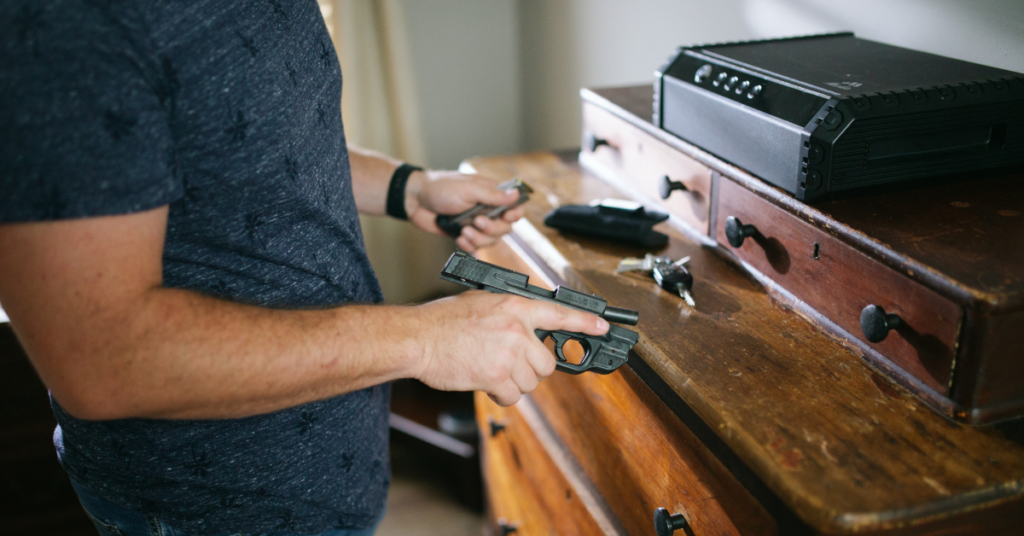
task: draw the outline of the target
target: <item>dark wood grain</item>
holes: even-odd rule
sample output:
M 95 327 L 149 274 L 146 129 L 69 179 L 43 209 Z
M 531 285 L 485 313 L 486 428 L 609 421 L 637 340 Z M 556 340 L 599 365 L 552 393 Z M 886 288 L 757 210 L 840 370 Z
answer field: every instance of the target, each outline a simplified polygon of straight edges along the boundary
M 866 361 L 903 384 L 917 389 L 920 397 L 935 409 L 974 424 L 1024 416 L 1024 381 L 1020 357 L 1024 341 L 1020 318 L 1024 308 L 1024 175 L 1020 172 L 991 176 L 980 175 L 970 182 L 952 182 L 942 179 L 883 194 L 866 195 L 809 206 L 742 170 L 650 124 L 651 87 L 631 87 L 581 91 L 586 106 L 600 107 L 621 121 L 621 131 L 640 130 L 666 146 L 726 177 L 772 205 L 900 273 L 917 284 L 927 287 L 964 311 L 953 346 L 939 340 L 908 331 L 903 338 L 917 341 L 908 345 L 927 354 L 916 360 L 908 348 L 895 352 L 862 341 L 857 344 Z M 846 316 L 833 316 L 819 308 L 822 302 L 810 305 L 784 284 L 772 289 L 785 302 L 807 314 L 838 335 L 856 341 L 858 331 L 843 327 Z M 719 208 L 712 202 L 711 217 L 714 221 Z M 717 225 L 722 226 L 725 216 L 718 215 Z M 948 323 L 949 310 L 940 313 Z M 952 350 L 952 359 L 941 355 Z
M 939 394 L 945 395 L 950 381 L 962 314 L 959 306 L 891 268 L 850 247 L 834 236 L 776 207 L 726 178 L 722 178 L 718 200 L 717 239 L 720 245 L 833 321 L 851 337 L 855 337 L 870 345 L 902 369 Z M 881 306 L 888 313 L 899 314 L 902 325 L 879 343 L 868 343 L 860 329 L 860 312 L 870 304 Z M 745 224 L 754 225 L 759 232 L 745 240 L 740 248 L 732 248 L 725 235 L 726 218 L 733 215 Z
M 552 269 L 576 288 L 599 293 L 615 305 L 640 310 L 638 355 L 685 401 L 786 505 L 810 526 L 824 533 L 909 530 L 942 520 L 942 526 L 958 527 L 971 512 L 992 508 L 993 518 L 979 521 L 995 527 L 1007 526 L 994 514 L 1000 512 L 1019 521 L 1024 508 L 1001 508 L 1005 502 L 1020 506 L 1024 487 L 1024 449 L 990 428 L 958 425 L 927 409 L 915 398 L 872 370 L 848 347 L 770 297 L 763 287 L 723 258 L 663 227 L 673 237 L 666 252 L 674 258 L 690 255 L 697 309 L 688 308 L 678 297 L 659 290 L 646 275 L 613 273 L 620 257 L 643 253 L 631 248 L 561 234 L 540 223 L 551 202 L 574 203 L 623 194 L 546 153 L 539 154 L 473 159 L 474 168 L 499 177 L 517 175 L 529 181 L 539 193 L 527 207 L 527 217 L 539 235 L 534 250 L 552 249 L 560 254 Z
M 863 237 L 859 246 L 875 250 L 885 255 L 887 260 L 899 264 L 913 262 L 928 268 L 925 273 L 915 274 L 924 281 L 961 287 L 961 297 L 992 301 L 992 306 L 998 309 L 1017 309 L 1024 306 L 1024 211 L 1024 173 L 1018 172 L 966 182 L 947 184 L 937 181 L 935 186 L 919 188 L 827 202 L 809 207 L 741 170 L 675 137 L 657 129 L 650 123 L 653 92 L 650 85 L 584 91 L 584 98 L 599 102 L 607 108 L 622 111 L 621 117 L 640 128 L 658 130 L 656 137 L 711 167 L 754 187 L 757 192 L 812 219 L 839 222 Z

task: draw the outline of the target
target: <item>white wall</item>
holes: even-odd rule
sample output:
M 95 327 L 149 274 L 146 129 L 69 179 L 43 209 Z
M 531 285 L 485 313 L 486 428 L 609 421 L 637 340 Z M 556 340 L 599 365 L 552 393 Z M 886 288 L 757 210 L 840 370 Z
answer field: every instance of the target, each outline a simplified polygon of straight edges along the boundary
M 524 102 L 525 139 L 523 145 L 528 149 L 577 147 L 579 143 L 580 121 L 579 88 L 653 83 L 653 73 L 676 47 L 687 43 L 744 39 L 753 36 L 742 17 L 742 0 L 686 1 L 674 0 L 520 0 L 521 67 Z
M 763 37 L 851 30 L 861 37 L 1024 73 L 1024 0 L 859 0 L 855 2 L 838 2 L 826 0 L 744 0 L 744 20 L 756 35 Z
M 455 168 L 465 157 L 515 152 L 519 150 L 523 124 L 516 0 L 404 0 L 412 57 L 428 160 L 425 164 L 437 168 Z

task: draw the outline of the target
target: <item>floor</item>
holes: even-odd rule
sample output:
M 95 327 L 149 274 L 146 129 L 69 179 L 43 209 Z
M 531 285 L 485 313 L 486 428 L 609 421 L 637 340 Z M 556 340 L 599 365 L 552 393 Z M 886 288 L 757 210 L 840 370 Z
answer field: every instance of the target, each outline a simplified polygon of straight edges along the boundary
M 484 519 L 482 514 L 474 511 L 456 500 L 448 489 L 429 475 L 404 473 L 395 471 L 388 501 L 388 511 L 375 536 L 482 536 L 484 532 Z

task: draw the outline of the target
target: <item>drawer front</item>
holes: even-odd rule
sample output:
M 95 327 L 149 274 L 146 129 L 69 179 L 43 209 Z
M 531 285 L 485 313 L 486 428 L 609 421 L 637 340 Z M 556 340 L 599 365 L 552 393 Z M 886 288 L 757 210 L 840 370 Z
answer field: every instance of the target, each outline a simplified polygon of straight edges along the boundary
M 822 230 L 763 199 L 723 176 L 719 189 L 716 239 L 723 248 L 729 250 L 844 330 L 868 344 L 893 363 L 941 394 L 947 394 L 962 315 L 960 307 L 895 270 L 854 249 L 833 235 Z M 885 339 L 876 343 L 869 343 L 861 329 L 860 320 L 863 309 L 872 304 L 901 317 L 900 327 L 889 332 Z M 736 248 L 728 242 L 725 230 L 729 216 L 735 216 L 744 224 L 753 225 L 758 231 Z
M 583 130 L 585 139 L 589 134 L 608 143 L 591 152 L 586 142 L 582 150 L 611 172 L 627 190 L 634 189 L 655 200 L 701 235 L 707 235 L 709 230 L 709 214 L 711 183 L 711 173 L 710 169 L 611 113 L 591 103 L 583 101 Z M 667 200 L 662 201 L 659 192 L 659 184 L 666 175 L 672 181 L 683 183 L 689 191 L 675 190 Z
M 775 521 L 705 447 L 631 370 L 623 366 L 618 372 L 605 376 L 586 374 L 575 376 L 556 374 L 544 381 L 531 396 L 551 426 L 577 460 L 630 535 L 655 534 L 652 519 L 655 509 L 663 507 L 673 514 L 681 514 L 687 519 L 692 536 L 769 535 L 776 533 Z
M 608 535 L 592 517 L 569 482 L 549 456 L 542 443 L 534 434 L 529 424 L 515 407 L 501 408 L 487 396 L 479 392 L 475 395 L 477 418 L 481 430 L 483 454 L 482 459 L 484 476 L 493 516 L 494 534 L 500 535 L 507 530 L 501 527 L 514 527 L 516 536 L 552 535 L 591 536 Z

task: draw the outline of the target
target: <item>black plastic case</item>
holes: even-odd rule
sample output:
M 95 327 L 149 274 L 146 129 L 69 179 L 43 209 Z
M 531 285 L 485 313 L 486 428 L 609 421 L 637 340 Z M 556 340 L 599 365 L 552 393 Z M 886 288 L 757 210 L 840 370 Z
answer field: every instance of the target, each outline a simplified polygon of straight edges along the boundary
M 730 162 L 808 202 L 941 176 L 1024 165 L 1024 77 L 1017 73 L 857 38 L 851 32 L 795 38 L 681 47 L 655 75 L 654 124 Z

